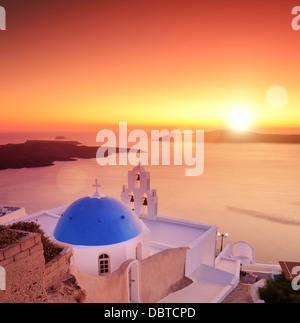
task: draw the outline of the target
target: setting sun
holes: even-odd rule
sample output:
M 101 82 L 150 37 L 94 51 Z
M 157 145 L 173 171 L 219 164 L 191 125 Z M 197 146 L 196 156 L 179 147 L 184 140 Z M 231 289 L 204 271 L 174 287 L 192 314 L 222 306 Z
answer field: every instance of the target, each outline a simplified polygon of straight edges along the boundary
M 225 6 L 223 1 L 218 1 L 217 12 L 211 3 L 196 0 L 112 1 L 88 0 L 83 9 L 81 4 L 67 0 L 59 1 L 59 10 L 54 6 L 48 6 L 46 1 L 32 0 L 21 10 L 15 1 L 3 0 L 1 4 L 9 15 L 9 25 L 6 31 L 0 31 L 1 44 L 0 65 L 1 109 L 0 113 L 1 131 L 58 131 L 89 130 L 98 131 L 106 125 L 118 126 L 119 121 L 126 121 L 129 125 L 142 127 L 167 126 L 171 128 L 194 127 L 201 129 L 215 129 L 227 127 L 240 130 L 248 128 L 254 115 L 253 130 L 263 129 L 267 131 L 276 128 L 284 132 L 300 127 L 299 92 L 298 88 L 300 47 L 298 43 L 300 31 L 296 32 L 291 28 L 291 6 L 288 1 L 281 1 L 275 5 L 255 1 L 247 4 L 247 15 L 241 15 L 244 6 L 241 1 L 232 0 L 232 5 Z M 251 105 L 250 111 L 235 110 L 236 107 L 244 108 L 243 102 Z M 215 21 L 219 21 L 222 26 L 222 33 L 212 22 L 212 12 Z
M 238 107 L 231 110 L 228 116 L 228 120 L 230 128 L 234 130 L 241 131 L 248 130 L 251 126 L 253 121 L 253 117 L 249 109 L 247 108 L 242 107 Z

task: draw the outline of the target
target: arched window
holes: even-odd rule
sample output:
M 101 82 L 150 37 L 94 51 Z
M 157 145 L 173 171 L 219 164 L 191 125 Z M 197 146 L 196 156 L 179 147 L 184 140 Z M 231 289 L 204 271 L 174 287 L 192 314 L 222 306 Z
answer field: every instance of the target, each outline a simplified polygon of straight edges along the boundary
M 106 254 L 101 254 L 99 257 L 99 275 L 104 275 L 110 272 L 109 260 L 109 256 Z

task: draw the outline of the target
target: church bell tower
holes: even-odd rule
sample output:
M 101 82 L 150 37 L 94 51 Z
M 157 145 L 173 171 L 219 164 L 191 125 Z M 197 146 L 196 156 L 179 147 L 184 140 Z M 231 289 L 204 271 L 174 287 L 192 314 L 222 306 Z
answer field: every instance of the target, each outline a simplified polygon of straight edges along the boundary
M 155 220 L 157 215 L 158 209 L 158 198 L 156 194 L 156 189 L 150 189 L 150 172 L 147 172 L 143 166 L 139 165 L 128 172 L 128 186 L 123 185 L 123 190 L 121 194 L 121 200 L 133 209 L 138 216 L 144 218 L 148 219 Z

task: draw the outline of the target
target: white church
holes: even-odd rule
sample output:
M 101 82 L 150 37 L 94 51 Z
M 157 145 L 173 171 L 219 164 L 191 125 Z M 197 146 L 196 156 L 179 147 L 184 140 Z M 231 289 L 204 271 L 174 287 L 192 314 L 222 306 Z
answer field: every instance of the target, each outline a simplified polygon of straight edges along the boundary
M 46 234 L 56 243 L 72 248 L 71 266 L 72 272 L 82 289 L 86 290 L 88 302 L 136 302 L 199 303 L 220 302 L 235 289 L 240 279 L 241 264 L 248 267 L 255 264 L 254 249 L 245 242 L 238 242 L 233 245 L 229 244 L 217 257 L 216 252 L 217 226 L 158 215 L 158 198 L 156 190 L 150 187 L 150 174 L 140 164 L 128 172 L 128 184 L 123 186 L 120 200 L 100 194 L 98 182 L 94 185 L 96 192 L 91 196 L 83 197 L 69 205 L 27 215 L 24 209 L 16 209 L 0 217 L 0 224 L 8 224 L 20 221 L 33 221 L 39 224 Z

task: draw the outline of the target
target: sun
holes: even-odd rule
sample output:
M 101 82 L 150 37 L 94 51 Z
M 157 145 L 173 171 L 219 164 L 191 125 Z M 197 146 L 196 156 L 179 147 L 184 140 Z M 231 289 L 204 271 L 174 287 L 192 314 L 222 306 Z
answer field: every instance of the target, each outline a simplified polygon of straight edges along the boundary
M 236 107 L 231 110 L 228 115 L 228 121 L 229 125 L 232 130 L 241 131 L 245 131 L 251 128 L 253 121 L 253 117 L 251 112 L 249 108 L 241 107 Z

